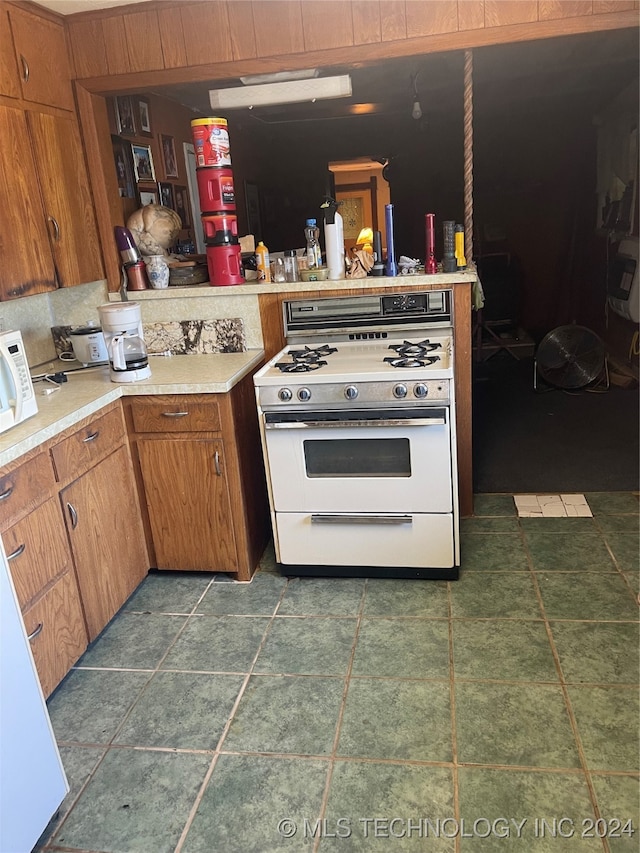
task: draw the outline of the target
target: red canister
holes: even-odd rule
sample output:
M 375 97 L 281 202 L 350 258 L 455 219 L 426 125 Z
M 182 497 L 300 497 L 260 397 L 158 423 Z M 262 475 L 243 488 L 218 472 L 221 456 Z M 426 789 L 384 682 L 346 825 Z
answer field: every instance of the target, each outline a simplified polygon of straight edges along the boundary
M 233 243 L 238 243 L 238 239 L 237 216 L 219 212 L 218 214 L 204 215 L 201 217 L 205 239 L 207 246 L 221 246 Z
M 224 211 L 236 212 L 233 174 L 232 170 L 227 168 L 209 168 L 200 168 L 196 170 L 201 212 L 206 214 Z
M 210 284 L 214 286 L 223 286 L 243 284 L 245 281 L 242 268 L 240 245 L 236 243 L 227 245 L 207 246 L 206 252 Z
M 231 162 L 227 119 L 212 117 L 192 120 L 191 125 L 197 168 L 210 167 L 231 167 Z

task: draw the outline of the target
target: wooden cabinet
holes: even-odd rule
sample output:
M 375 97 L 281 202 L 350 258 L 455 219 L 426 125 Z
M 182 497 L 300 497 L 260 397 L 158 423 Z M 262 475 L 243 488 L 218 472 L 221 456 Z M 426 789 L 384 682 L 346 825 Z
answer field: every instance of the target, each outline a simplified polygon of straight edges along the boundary
M 68 541 L 56 494 L 55 481 L 50 459 L 46 453 L 41 453 L 16 467 L 0 479 L 0 529 L 23 618 L 44 694 L 49 695 L 85 650 L 87 645 L 87 634 Z
M 0 232 L 4 235 L 0 281 L 0 299 L 7 299 L 55 290 L 58 286 L 69 286 L 100 279 L 104 276 L 94 212 L 77 124 L 75 117 L 46 114 L 0 105 L 0 146 L 6 166 L 0 169 Z
M 125 403 L 140 486 L 146 506 L 150 551 L 155 554 L 155 568 L 233 573 L 239 580 L 250 580 L 271 534 L 252 379 L 249 375 L 225 395 L 179 395 L 130 398 Z
M 22 97 L 26 100 L 70 110 L 74 110 L 74 102 L 64 28 L 62 24 L 24 9 L 9 5 L 8 10 L 16 61 L 17 59 Z
M 17 67 L 14 54 L 7 4 L 0 1 L 0 95 L 3 95 L 16 98 L 20 96 L 21 92 Z
M 59 494 L 72 552 L 90 641 L 96 637 L 146 575 L 149 566 L 138 501 L 120 405 L 104 416 L 88 422 L 53 447 L 52 454 L 58 477 L 61 482 L 72 480 Z

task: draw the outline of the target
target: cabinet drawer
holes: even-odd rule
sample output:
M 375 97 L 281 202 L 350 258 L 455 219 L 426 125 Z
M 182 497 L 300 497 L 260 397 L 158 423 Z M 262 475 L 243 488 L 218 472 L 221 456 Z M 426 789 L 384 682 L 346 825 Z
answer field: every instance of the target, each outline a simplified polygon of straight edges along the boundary
M 151 399 L 134 399 L 130 404 L 135 431 L 139 433 L 150 432 L 171 432 L 220 431 L 220 419 L 218 403 L 215 399 L 194 398 L 190 394 L 182 397 L 168 396 L 155 396 Z
M 23 614 L 23 619 L 45 698 L 50 694 L 86 649 L 88 642 L 75 576 L 72 572 L 68 572 L 59 579 L 37 603 Z
M 120 408 L 116 408 L 107 414 L 96 419 L 75 433 L 52 448 L 52 454 L 57 475 L 59 481 L 64 482 L 73 480 L 104 458 L 125 441 L 124 425 Z
M 55 480 L 53 470 L 47 454 L 42 453 L 18 466 L 11 472 L 0 477 L 0 529 L 4 529 L 46 500 L 55 488 Z
M 51 497 L 47 502 L 5 531 L 2 537 L 18 599 L 23 611 L 52 581 L 72 568 L 70 552 L 63 519 L 58 500 Z

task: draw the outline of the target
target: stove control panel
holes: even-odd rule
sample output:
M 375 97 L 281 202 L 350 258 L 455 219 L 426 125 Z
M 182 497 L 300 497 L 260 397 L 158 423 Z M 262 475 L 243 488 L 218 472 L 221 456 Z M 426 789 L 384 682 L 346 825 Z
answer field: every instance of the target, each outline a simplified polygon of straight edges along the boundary
M 267 385 L 259 388 L 259 404 L 262 409 L 272 409 L 332 406 L 336 408 L 377 406 L 387 404 L 412 406 L 419 402 L 430 405 L 446 405 L 450 403 L 450 380 L 443 379 L 435 380 L 387 382 L 370 381 L 345 384 L 337 382 L 325 383 L 317 383 L 311 386 L 292 384 L 288 386 Z

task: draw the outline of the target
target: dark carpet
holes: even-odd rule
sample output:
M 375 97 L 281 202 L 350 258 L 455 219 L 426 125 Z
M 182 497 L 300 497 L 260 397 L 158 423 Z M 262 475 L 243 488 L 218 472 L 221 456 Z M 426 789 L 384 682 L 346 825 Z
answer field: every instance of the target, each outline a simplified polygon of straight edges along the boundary
M 474 363 L 473 414 L 474 493 L 580 493 L 596 491 L 631 491 L 639 489 L 639 389 L 624 389 L 613 385 L 605 392 L 586 390 L 570 392 L 555 388 L 539 394 L 533 390 L 533 358 L 517 361 L 503 350 L 484 362 Z

